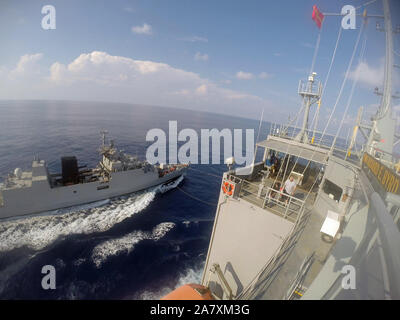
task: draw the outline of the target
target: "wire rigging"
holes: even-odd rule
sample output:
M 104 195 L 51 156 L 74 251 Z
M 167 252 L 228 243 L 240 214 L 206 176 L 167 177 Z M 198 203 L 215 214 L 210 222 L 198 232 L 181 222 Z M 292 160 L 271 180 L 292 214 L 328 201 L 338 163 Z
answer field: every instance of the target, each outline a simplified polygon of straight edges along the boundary
M 347 113 L 353 97 L 354 91 L 359 79 L 360 70 L 361 69 L 357 68 L 355 78 L 353 82 L 351 90 L 344 113 L 342 119 L 335 136 L 333 143 L 331 147 L 333 149 L 340 131 L 343 125 L 345 119 L 347 115 Z M 366 45 L 367 37 L 365 36 L 360 53 L 359 60 L 360 64 L 364 56 L 366 49 Z
M 323 24 L 322 24 L 318 34 L 316 45 L 314 49 L 314 52 L 310 70 L 309 75 L 313 72 L 315 64 L 316 59 L 319 51 L 321 37 L 321 33 L 323 26 Z M 302 106 L 301 108 L 294 119 L 288 125 L 286 128 L 287 130 L 290 126 L 290 124 L 294 122 L 295 119 L 296 121 L 295 125 L 294 129 L 295 128 L 298 126 L 299 116 L 305 107 L 305 97 L 303 97 L 302 102 Z M 296 130 L 293 130 L 291 136 L 292 137 L 294 137 L 295 131 Z
M 331 151 L 332 151 L 336 142 L 337 138 L 338 135 L 343 124 L 345 118 L 347 114 L 348 109 L 352 99 L 355 87 L 358 81 L 359 73 L 359 68 L 357 68 L 356 74 L 356 78 L 353 82 L 347 105 L 346 106 L 345 111 L 342 118 L 341 123 L 337 131 L 333 142 L 331 147 Z M 363 23 L 360 29 L 360 30 L 355 47 L 355 51 L 354 49 L 353 52 L 350 62 L 346 71 L 346 74 L 343 82 L 341 90 L 337 98 L 334 108 L 335 109 L 337 105 L 339 100 L 340 100 L 343 89 L 349 75 L 357 47 L 358 47 L 362 32 L 364 29 L 365 24 Z M 367 36 L 366 38 L 365 36 L 361 51 L 360 52 L 359 62 L 361 62 L 365 52 Z
M 315 114 L 314 113 L 314 118 L 312 124 L 316 118 L 316 117 L 319 112 L 320 104 L 320 102 L 323 96 L 325 89 L 326 86 L 328 82 L 332 68 L 336 55 L 337 50 L 339 42 L 341 38 L 342 29 L 340 25 L 336 42 L 334 50 L 331 59 L 330 64 L 327 75 L 325 79 L 321 94 L 321 96 L 319 100 L 318 108 Z M 302 149 L 295 162 L 293 168 L 295 168 L 302 153 L 303 149 Z M 314 139 L 317 121 L 315 121 L 314 125 L 314 129 L 313 138 Z M 305 171 L 308 167 L 311 160 L 310 159 L 304 170 L 302 174 L 304 175 Z M 316 55 L 315 53 L 312 64 L 313 66 L 315 63 L 314 58 L 315 60 Z M 286 174 L 286 168 L 283 177 L 283 181 L 284 181 Z M 319 38 L 317 42 L 319 42 L 320 38 Z M 303 101 L 304 103 L 304 98 Z M 275 180 L 274 183 L 276 182 Z
M 341 39 L 342 29 L 341 25 L 340 24 L 338 34 L 335 46 L 331 59 L 330 64 L 322 89 L 321 95 L 319 100 L 322 101 L 322 99 L 324 95 L 325 89 L 327 85 L 329 79 L 333 64 L 335 60 L 337 50 L 340 39 Z M 315 118 L 315 120 L 313 132 L 313 138 L 315 135 L 316 127 L 317 125 L 320 108 L 320 105 L 318 105 L 318 108 L 313 120 L 313 123 Z
M 359 44 L 362 32 L 364 29 L 364 23 L 361 27 L 355 44 L 353 50 L 346 72 L 340 88 L 339 93 L 335 102 L 334 106 L 330 115 L 327 123 L 324 129 L 321 137 L 319 146 L 321 146 L 323 137 L 324 137 L 332 119 L 334 113 L 335 113 L 338 103 L 339 102 L 341 97 L 348 78 L 350 73 L 350 70 L 352 66 L 355 55 L 356 52 Z

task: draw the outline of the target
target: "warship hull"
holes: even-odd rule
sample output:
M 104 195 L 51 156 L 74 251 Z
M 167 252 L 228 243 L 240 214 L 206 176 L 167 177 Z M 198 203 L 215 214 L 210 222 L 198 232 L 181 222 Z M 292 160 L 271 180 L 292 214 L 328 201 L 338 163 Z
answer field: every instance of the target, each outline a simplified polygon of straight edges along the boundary
M 155 172 L 146 172 L 142 169 L 139 169 L 112 173 L 110 181 L 106 183 L 97 181 L 52 188 L 47 177 L 47 170 L 43 162 L 37 162 L 33 167 L 32 176 L 28 177 L 30 186 L 25 187 L 2 190 L 0 206 L 0 219 L 29 215 L 97 201 L 135 192 L 172 181 L 184 174 L 186 170 L 184 168 L 169 173 L 161 177 Z

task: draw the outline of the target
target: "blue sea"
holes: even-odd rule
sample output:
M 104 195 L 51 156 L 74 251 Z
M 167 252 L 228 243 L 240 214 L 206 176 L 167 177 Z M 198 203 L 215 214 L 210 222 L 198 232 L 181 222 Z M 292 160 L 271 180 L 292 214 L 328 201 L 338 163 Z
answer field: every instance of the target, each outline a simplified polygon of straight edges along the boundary
M 225 164 L 192 165 L 186 176 L 167 187 L 156 187 L 126 196 L 62 210 L 57 214 L 42 215 L 0 222 L 0 299 L 158 299 L 182 284 L 200 282 L 211 234 L 222 174 L 226 169 Z M 98 148 L 101 142 L 99 132 L 106 129 L 118 148 L 144 159 L 147 147 L 152 143 L 145 140 L 146 134 L 151 128 L 160 128 L 168 132 L 168 121 L 177 120 L 179 130 L 186 128 L 199 129 L 254 129 L 258 131 L 259 121 L 202 112 L 170 108 L 123 104 L 90 102 L 52 101 L 0 101 L 0 176 L 4 177 L 18 167 L 28 170 L 35 155 L 47 161 L 50 171 L 60 171 L 60 157 L 67 155 L 76 155 L 80 165 L 96 166 L 99 159 Z M 56 270 L 56 290 L 43 290 L 41 284 L 43 275 L 41 271 L 44 265 L 53 265 Z M 265 138 L 269 128 L 264 122 L 259 139 Z

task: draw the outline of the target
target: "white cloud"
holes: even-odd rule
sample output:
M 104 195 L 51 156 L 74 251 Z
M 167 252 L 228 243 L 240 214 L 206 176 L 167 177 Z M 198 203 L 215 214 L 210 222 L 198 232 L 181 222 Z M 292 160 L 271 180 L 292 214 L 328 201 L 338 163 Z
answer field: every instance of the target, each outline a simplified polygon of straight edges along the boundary
M 374 67 L 370 66 L 367 62 L 364 61 L 359 63 L 357 67 L 349 74 L 349 78 L 355 80 L 358 72 L 358 81 L 369 86 L 382 86 L 383 84 L 383 79 L 384 73 L 383 64 L 379 67 Z
M 44 99 L 98 101 L 122 102 L 136 104 L 167 106 L 221 113 L 228 113 L 233 115 L 258 118 L 262 108 L 273 111 L 272 104 L 266 100 L 251 94 L 220 87 L 218 83 L 201 77 L 196 73 L 176 68 L 165 63 L 152 61 L 137 60 L 126 57 L 111 55 L 105 52 L 94 51 L 90 53 L 83 53 L 67 64 L 55 62 L 46 67 L 42 65 L 41 55 L 23 55 L 15 68 L 0 66 L 0 99 Z M 278 112 L 274 112 L 271 121 L 278 120 L 282 115 Z M 20 75 L 11 79 L 10 74 Z
M 197 52 L 194 57 L 195 60 L 198 61 L 208 61 L 209 57 L 208 54 L 202 54 L 199 52 Z
M 236 78 L 242 80 L 249 80 L 253 78 L 255 76 L 251 73 L 243 72 L 244 71 L 240 71 L 236 73 Z
M 36 73 L 40 72 L 38 67 L 37 62 L 42 59 L 43 55 L 42 53 L 38 53 L 36 54 L 26 54 L 22 56 L 17 64 L 16 68 L 12 70 L 10 75 L 13 77 L 19 75 L 20 75 L 26 72 L 29 73 Z
M 196 89 L 196 93 L 200 95 L 206 95 L 208 90 L 207 91 L 207 86 L 208 85 L 204 84 L 200 86 Z
M 143 26 L 135 26 L 131 28 L 132 32 L 139 34 L 151 35 L 153 33 L 151 25 L 144 23 Z

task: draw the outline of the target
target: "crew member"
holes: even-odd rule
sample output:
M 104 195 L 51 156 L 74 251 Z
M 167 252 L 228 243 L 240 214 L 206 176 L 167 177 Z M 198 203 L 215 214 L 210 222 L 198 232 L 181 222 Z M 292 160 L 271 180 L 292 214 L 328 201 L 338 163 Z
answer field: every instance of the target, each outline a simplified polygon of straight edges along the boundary
M 287 205 L 289 198 L 284 194 L 288 195 L 293 196 L 296 189 L 297 185 L 296 181 L 295 181 L 293 176 L 289 176 L 291 177 L 285 181 L 287 182 L 284 183 L 282 199 L 283 201 L 284 199 Z

